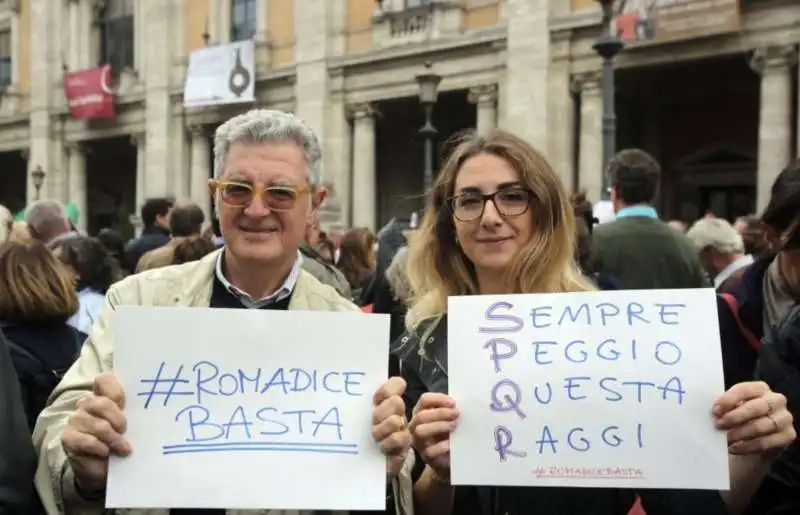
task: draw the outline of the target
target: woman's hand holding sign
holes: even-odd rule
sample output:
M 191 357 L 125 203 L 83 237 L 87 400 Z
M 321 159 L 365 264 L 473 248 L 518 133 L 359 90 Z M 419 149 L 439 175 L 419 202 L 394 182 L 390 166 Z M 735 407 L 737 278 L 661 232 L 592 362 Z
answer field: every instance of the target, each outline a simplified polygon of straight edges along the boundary
M 426 464 L 435 472 L 437 478 L 442 481 L 448 481 L 450 476 L 450 435 L 456 428 L 459 414 L 454 399 L 446 395 L 437 393 L 425 393 L 420 398 L 413 411 L 413 415 L 410 427 L 414 449 L 418 450 Z
M 734 385 L 716 402 L 712 412 L 715 417 L 717 428 L 727 430 L 729 453 L 736 455 L 763 454 L 772 451 L 782 451 L 798 438 L 793 425 L 793 417 L 787 408 L 787 400 L 784 395 L 773 392 L 766 383 L 753 381 Z
M 127 456 L 132 452 L 131 446 L 123 436 L 126 426 L 126 419 L 123 410 L 125 401 L 124 390 L 116 377 L 109 372 L 95 378 L 91 394 L 78 400 L 76 412 L 71 416 L 62 436 L 62 444 L 75 477 L 76 484 L 83 493 L 101 492 L 105 490 L 108 471 L 108 460 L 110 455 Z

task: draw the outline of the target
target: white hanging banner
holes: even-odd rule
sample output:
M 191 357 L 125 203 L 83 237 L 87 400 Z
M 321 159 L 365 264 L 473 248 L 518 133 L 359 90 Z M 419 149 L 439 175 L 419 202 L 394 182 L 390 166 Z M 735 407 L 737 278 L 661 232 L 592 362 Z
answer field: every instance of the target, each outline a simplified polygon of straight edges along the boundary
M 184 107 L 195 107 L 254 102 L 255 66 L 254 42 L 249 40 L 203 48 L 194 51 L 190 54 L 184 90 Z

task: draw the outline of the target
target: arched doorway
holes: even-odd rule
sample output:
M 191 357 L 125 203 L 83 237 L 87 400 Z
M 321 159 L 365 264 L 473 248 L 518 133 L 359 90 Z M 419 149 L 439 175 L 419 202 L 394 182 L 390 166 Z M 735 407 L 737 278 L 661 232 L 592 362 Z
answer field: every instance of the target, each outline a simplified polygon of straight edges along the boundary
M 0 153 L 0 204 L 8 208 L 12 213 L 16 213 L 24 209 L 26 204 L 27 184 L 27 161 L 23 151 L 11 151 Z
M 87 227 L 89 234 L 95 234 L 104 227 L 117 230 L 125 240 L 134 237 L 134 228 L 130 221 L 130 216 L 136 212 L 136 193 L 137 149 L 132 144 L 129 136 L 92 140 L 87 145 L 86 166 L 87 188 Z
M 680 220 L 691 222 L 710 212 L 717 217 L 732 220 L 755 212 L 755 172 L 757 168 L 757 158 L 745 150 L 721 145 L 717 145 L 702 150 L 675 162 L 673 169 L 675 171 L 676 209 Z

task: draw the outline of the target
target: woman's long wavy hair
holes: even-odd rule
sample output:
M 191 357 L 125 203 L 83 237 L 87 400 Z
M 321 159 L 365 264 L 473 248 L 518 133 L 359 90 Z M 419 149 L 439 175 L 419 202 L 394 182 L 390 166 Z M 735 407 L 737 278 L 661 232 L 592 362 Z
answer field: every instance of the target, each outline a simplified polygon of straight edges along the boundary
M 415 331 L 423 320 L 442 317 L 446 312 L 448 296 L 478 294 L 478 287 L 474 267 L 456 242 L 453 218 L 447 200 L 453 196 L 457 175 L 465 162 L 472 157 L 486 153 L 502 158 L 516 170 L 523 185 L 533 192 L 532 206 L 525 216 L 533 216 L 535 231 L 506 273 L 507 293 L 544 293 L 586 291 L 595 289 L 581 273 L 575 262 L 575 220 L 570 199 L 557 175 L 543 156 L 523 140 L 506 131 L 495 129 L 483 135 L 471 132 L 455 137 L 453 151 L 442 167 L 432 189 L 420 227 L 411 238 L 406 272 L 410 288 L 406 326 Z

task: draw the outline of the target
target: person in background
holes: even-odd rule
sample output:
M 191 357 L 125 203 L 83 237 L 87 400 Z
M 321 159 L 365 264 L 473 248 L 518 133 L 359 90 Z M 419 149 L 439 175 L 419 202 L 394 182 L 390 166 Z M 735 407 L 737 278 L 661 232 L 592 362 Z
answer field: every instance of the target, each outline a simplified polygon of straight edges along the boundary
M 8 341 L 0 330 L 0 515 L 30 515 L 37 512 L 33 504 L 34 495 L 33 480 L 36 467 L 36 456 L 30 437 L 30 430 L 26 417 L 17 375 L 8 348 Z
M 618 282 L 611 274 L 600 271 L 591 271 L 591 265 L 595 253 L 593 237 L 593 229 L 598 221 L 594 216 L 593 207 L 583 191 L 573 195 L 571 200 L 576 218 L 576 260 L 582 271 L 602 290 L 615 290 L 619 288 Z
M 120 275 L 120 279 L 124 277 L 127 273 L 122 266 L 122 257 L 124 253 L 125 244 L 122 238 L 118 232 L 109 228 L 104 228 L 99 231 L 96 237 L 103 245 L 115 261 L 117 270 Z
M 13 225 L 14 219 L 13 215 L 9 209 L 2 205 L 0 205 L 0 244 L 6 241 L 9 237 L 11 233 Z
M 334 244 L 331 240 L 327 239 L 320 239 L 315 249 L 320 256 L 322 258 L 330 264 L 334 265 L 336 261 L 337 250 L 334 246 Z
M 105 296 L 111 285 L 122 278 L 122 273 L 118 266 L 118 262 L 114 259 L 99 239 L 80 235 L 57 242 L 51 249 L 54 254 L 67 268 L 71 273 L 76 285 L 75 289 L 78 293 L 79 309 L 67 322 L 83 334 L 88 335 L 95 321 L 99 317 L 105 302 Z
M 78 311 L 79 303 L 70 273 L 45 246 L 39 243 L 24 244 L 11 242 L 0 247 L 0 305 L 0 318 L 1 328 L 6 338 L 19 382 L 25 411 L 31 431 L 50 394 L 76 359 L 86 335 L 82 334 L 66 322 Z
M 375 271 L 375 259 L 373 249 L 375 238 L 369 229 L 363 228 L 355 228 L 348 231 L 343 237 L 340 249 L 340 255 L 337 266 L 349 283 L 355 299 L 360 299 L 362 291 L 372 282 Z
M 734 224 L 734 229 L 741 234 L 744 242 L 745 252 L 755 258 L 763 257 L 769 250 L 769 242 L 760 218 L 754 215 L 745 216 L 737 218 Z
M 142 234 L 127 244 L 123 258 L 123 268 L 129 273 L 135 273 L 140 258 L 146 253 L 167 244 L 170 240 L 169 223 L 169 217 L 175 201 L 170 198 L 152 198 L 146 200 L 142 206 L 140 212 L 141 221 L 144 226 Z
M 212 216 L 211 221 L 210 227 L 213 234 L 213 238 L 212 240 L 216 248 L 221 248 L 224 244 L 224 239 L 222 235 L 220 227 L 219 220 L 217 216 Z
M 28 224 L 24 221 L 18 221 L 20 220 L 12 222 L 11 230 L 7 241 L 21 242 L 28 242 L 35 241 L 31 236 Z
M 676 230 L 681 233 L 685 233 L 687 231 L 687 227 L 685 223 L 683 221 L 679 220 L 671 220 L 666 224 L 670 227 Z
M 708 287 L 709 282 L 693 245 L 684 234 L 671 228 L 661 220 L 652 204 L 656 198 L 661 177 L 660 166 L 654 158 L 640 149 L 622 150 L 612 158 L 606 170 L 611 188 L 611 198 L 616 214 L 614 222 L 598 225 L 593 232 L 595 255 L 591 271 L 609 273 L 619 280 L 620 289 L 671 289 Z
M 731 293 L 738 287 L 739 281 L 746 267 L 753 263 L 753 256 L 745 253 L 744 243 L 741 235 L 726 220 L 718 218 L 703 218 L 694 223 L 687 233 L 687 237 L 692 241 L 697 249 L 702 265 L 712 279 L 714 287 L 719 293 Z
M 318 228 L 316 214 L 307 223 L 305 234 L 305 241 L 300 245 L 299 250 L 303 257 L 302 262 L 302 268 L 316 277 L 319 281 L 332 287 L 342 296 L 349 300 L 353 299 L 351 288 L 347 280 L 340 270 L 333 265 L 331 261 L 320 255 L 310 242 L 318 243 Z M 324 199 L 323 195 L 319 200 L 320 204 Z M 311 242 L 307 239 L 311 237 Z
M 66 209 L 63 204 L 55 200 L 40 200 L 32 203 L 25 213 L 25 220 L 28 226 L 29 233 L 33 239 L 45 245 L 49 245 L 60 239 L 78 234 L 72 230 Z
M 172 264 L 177 265 L 197 261 L 214 251 L 216 248 L 213 241 L 204 236 L 199 235 L 182 238 L 180 242 L 175 245 L 172 255 Z
M 169 228 L 171 239 L 167 244 L 148 252 L 141 256 L 137 265 L 136 272 L 139 273 L 146 270 L 168 266 L 174 263 L 174 248 L 186 238 L 201 235 L 203 225 L 205 221 L 205 214 L 197 204 L 191 203 L 182 203 L 174 206 L 169 216 Z

